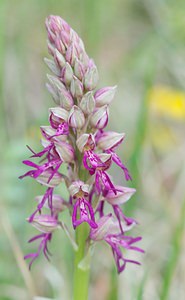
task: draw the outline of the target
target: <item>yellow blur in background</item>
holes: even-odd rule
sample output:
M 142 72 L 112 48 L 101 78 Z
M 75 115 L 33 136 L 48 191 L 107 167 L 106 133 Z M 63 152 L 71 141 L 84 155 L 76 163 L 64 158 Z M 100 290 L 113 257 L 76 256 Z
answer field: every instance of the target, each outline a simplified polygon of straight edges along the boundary
M 172 87 L 164 86 L 154 86 L 149 95 L 150 109 L 156 114 L 162 117 L 167 117 L 173 120 L 180 121 L 185 121 L 185 93 L 182 91 L 177 90 L 170 88 Z

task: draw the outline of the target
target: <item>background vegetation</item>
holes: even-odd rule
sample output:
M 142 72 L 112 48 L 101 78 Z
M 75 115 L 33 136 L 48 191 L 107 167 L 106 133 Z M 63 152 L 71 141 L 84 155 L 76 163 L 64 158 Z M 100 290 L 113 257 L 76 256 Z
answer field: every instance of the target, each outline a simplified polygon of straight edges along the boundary
M 140 223 L 134 233 L 143 236 L 142 246 L 147 252 L 141 257 L 142 267 L 129 266 L 124 273 L 117 277 L 110 249 L 103 245 L 96 247 L 92 269 L 90 299 L 103 300 L 139 300 L 176 299 L 183 300 L 185 296 L 185 238 L 184 234 L 185 218 L 185 143 L 184 139 L 185 119 L 185 2 L 181 0 L 77 0 L 0 0 L 0 133 L 1 141 L 0 154 L 1 164 L 0 181 L 1 185 L 0 202 L 0 300 L 42 299 L 40 297 L 66 300 L 71 299 L 73 258 L 70 245 L 61 231 L 56 234 L 50 248 L 53 254 L 52 263 L 46 262 L 44 258 L 40 258 L 29 273 L 22 256 L 35 246 L 27 244 L 27 240 L 34 234 L 35 230 L 24 221 L 35 205 L 33 198 L 42 192 L 42 188 L 31 180 L 19 181 L 17 177 L 25 172 L 25 168 L 20 162 L 29 155 L 26 145 L 39 149 L 39 125 L 47 125 L 48 109 L 53 103 L 45 88 L 47 70 L 43 62 L 43 57 L 47 56 L 46 37 L 44 22 L 47 15 L 52 14 L 62 15 L 84 40 L 88 54 L 94 58 L 100 72 L 100 86 L 118 84 L 118 91 L 111 110 L 109 128 L 126 133 L 126 140 L 119 153 L 130 169 L 133 179 L 133 186 L 137 186 L 137 194 L 125 207 L 128 215 L 136 217 Z M 113 171 L 118 183 L 122 183 L 123 178 L 117 169 Z

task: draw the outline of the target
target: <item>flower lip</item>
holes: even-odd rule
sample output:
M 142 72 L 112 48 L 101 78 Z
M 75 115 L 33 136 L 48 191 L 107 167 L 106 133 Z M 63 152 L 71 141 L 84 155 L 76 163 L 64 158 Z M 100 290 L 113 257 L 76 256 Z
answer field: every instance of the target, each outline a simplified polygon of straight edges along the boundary
M 78 198 L 75 204 L 74 205 L 72 217 L 72 220 L 74 229 L 81 224 L 81 223 L 86 222 L 90 225 L 91 228 L 97 228 L 98 226 L 95 221 L 94 212 L 92 207 L 90 203 L 84 198 Z M 79 218 L 77 218 L 78 216 L 78 210 L 79 212 Z

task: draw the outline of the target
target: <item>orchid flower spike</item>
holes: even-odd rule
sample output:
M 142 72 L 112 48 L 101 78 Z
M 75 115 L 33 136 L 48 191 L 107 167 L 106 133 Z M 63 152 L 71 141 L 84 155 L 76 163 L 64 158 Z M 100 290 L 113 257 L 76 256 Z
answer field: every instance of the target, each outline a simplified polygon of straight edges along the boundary
M 136 260 L 124 258 L 122 248 L 126 254 L 129 250 L 144 252 L 134 244 L 140 241 L 140 237 L 129 237 L 127 232 L 133 228 L 137 223 L 134 219 L 126 217 L 121 209 L 136 191 L 132 188 L 116 185 L 108 172 L 113 162 L 122 169 L 126 180 L 131 179 L 128 169 L 116 153 L 116 149 L 123 141 L 126 134 L 105 130 L 109 120 L 109 108 L 115 96 L 117 86 L 110 86 L 97 88 L 99 78 L 96 64 L 87 54 L 83 42 L 76 32 L 61 17 L 51 15 L 46 20 L 46 28 L 48 36 L 48 50 L 51 58 L 45 58 L 45 62 L 51 73 L 47 76 L 48 80 L 47 87 L 55 103 L 49 110 L 49 124 L 41 127 L 42 141 L 42 150 L 37 153 L 30 148 L 32 155 L 30 160 L 24 160 L 23 164 L 32 168 L 19 178 L 30 177 L 38 182 L 46 188 L 45 193 L 36 197 L 37 207 L 28 219 L 29 223 L 39 232 L 28 242 L 40 241 L 37 252 L 25 255 L 25 259 L 30 259 L 30 267 L 35 259 L 43 252 L 45 257 L 49 259 L 48 244 L 56 230 L 63 228 L 71 236 L 70 230 L 74 231 L 85 222 L 89 229 L 86 248 L 94 243 L 104 241 L 110 246 L 119 273 L 124 270 L 128 262 L 139 264 Z M 64 182 L 69 192 L 69 199 L 63 199 L 62 195 L 56 194 L 55 188 Z M 62 223 L 62 214 L 65 209 L 69 210 L 71 221 L 67 224 Z M 62 170 L 67 170 L 65 174 L 61 173 L 61 164 L 68 165 Z M 33 162 L 36 158 L 42 162 Z M 71 222 L 72 228 L 68 228 Z

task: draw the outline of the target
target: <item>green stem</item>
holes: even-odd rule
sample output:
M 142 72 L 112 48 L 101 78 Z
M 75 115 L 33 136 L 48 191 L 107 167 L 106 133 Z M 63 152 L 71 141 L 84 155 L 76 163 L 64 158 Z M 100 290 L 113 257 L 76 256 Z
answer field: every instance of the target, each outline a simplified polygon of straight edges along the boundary
M 89 235 L 89 225 L 86 223 L 81 223 L 76 229 L 76 242 L 78 246 L 78 250 L 75 252 L 74 265 L 74 300 L 87 300 L 88 298 L 89 277 L 90 273 L 90 263 L 85 265 L 85 267 L 81 265 L 80 267 L 80 264 L 86 255 L 86 242 Z M 82 165 L 81 163 L 82 157 L 78 154 L 78 159 L 80 167 L 79 168 L 79 179 L 85 182 L 88 176 L 87 171 Z
M 86 241 L 89 234 L 89 227 L 87 223 L 83 223 L 77 227 L 76 230 L 76 242 L 78 245 L 78 249 L 75 254 L 74 267 L 74 300 L 87 300 L 88 298 L 88 292 L 89 278 L 90 268 L 86 268 L 84 269 L 80 268 L 79 264 L 83 259 L 86 253 L 85 254 L 86 246 Z

